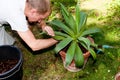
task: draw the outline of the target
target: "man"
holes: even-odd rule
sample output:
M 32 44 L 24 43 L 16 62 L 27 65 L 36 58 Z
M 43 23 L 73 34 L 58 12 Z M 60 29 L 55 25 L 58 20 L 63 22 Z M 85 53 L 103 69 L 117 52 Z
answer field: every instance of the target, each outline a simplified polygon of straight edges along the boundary
M 29 24 L 28 23 L 29 22 L 38 22 L 39 23 L 41 28 L 49 34 L 47 35 L 54 36 L 54 32 L 52 28 L 51 27 L 46 25 L 44 21 L 44 19 L 50 15 L 51 11 L 50 5 L 50 1 L 48 0 L 26 0 L 28 1 L 24 0 L 1 0 L 0 3 L 0 23 L 3 23 L 1 24 L 8 22 L 11 26 L 12 30 L 16 30 L 18 34 L 26 43 L 33 51 L 43 49 L 51 46 L 57 43 L 57 41 L 52 38 L 46 39 L 36 39 L 31 31 L 28 27 L 29 27 Z M 27 18 L 27 20 L 26 20 L 26 16 Z M 27 21 L 28 20 L 29 21 L 27 22 Z

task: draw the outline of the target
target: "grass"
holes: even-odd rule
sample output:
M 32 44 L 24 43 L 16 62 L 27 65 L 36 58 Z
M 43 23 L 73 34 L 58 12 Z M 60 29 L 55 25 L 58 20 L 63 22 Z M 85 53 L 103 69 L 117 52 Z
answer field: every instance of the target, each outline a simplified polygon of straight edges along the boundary
M 97 60 L 95 61 L 90 57 L 84 69 L 78 72 L 74 73 L 67 71 L 63 66 L 63 64 L 61 59 L 57 54 L 56 56 L 54 50 L 54 46 L 50 48 L 43 50 L 34 52 L 30 50 L 28 46 L 20 39 L 17 40 L 16 44 L 21 50 L 23 54 L 24 59 L 23 68 L 23 80 L 114 80 L 114 77 L 116 73 L 120 71 L 120 48 L 119 50 L 120 44 L 120 32 L 119 21 L 110 20 L 104 17 L 103 12 L 100 12 L 101 8 L 100 10 L 88 9 L 90 7 L 88 6 L 86 10 L 84 7 L 82 9 L 88 13 L 88 21 L 87 23 L 88 27 L 95 26 L 101 28 L 103 32 L 102 34 L 96 34 L 93 36 L 95 40 L 95 42 L 101 45 L 106 44 L 113 46 L 117 47 L 116 48 L 110 49 L 103 49 L 103 53 L 97 54 Z M 43 38 L 43 36 L 41 36 L 40 31 L 36 28 L 34 28 L 33 31 L 37 38 Z M 87 2 L 90 2 L 91 0 L 87 0 Z M 83 0 L 82 2 L 84 2 Z M 92 0 L 93 1 L 95 0 Z

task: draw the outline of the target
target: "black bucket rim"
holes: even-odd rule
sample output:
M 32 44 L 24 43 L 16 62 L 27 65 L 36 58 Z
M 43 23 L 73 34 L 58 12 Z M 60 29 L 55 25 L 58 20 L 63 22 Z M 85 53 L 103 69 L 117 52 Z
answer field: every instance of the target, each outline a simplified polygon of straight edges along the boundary
M 17 64 L 11 69 L 1 74 L 0 75 L 1 76 L 3 76 L 11 72 L 17 68 L 19 66 L 18 70 L 17 70 L 12 74 L 11 75 L 11 76 L 17 72 L 18 71 L 19 71 L 21 64 L 22 66 L 22 60 L 23 62 L 22 58 L 22 54 L 20 54 L 20 58 Z M 19 54 L 20 53 L 22 52 L 17 48 L 19 47 L 8 45 L 1 45 L 0 48 L 3 47 L 10 47 L 18 50 Z M 6 79 L 4 78 L 0 78 L 1 79 Z M 8 75 L 8 77 L 9 77 L 9 76 Z

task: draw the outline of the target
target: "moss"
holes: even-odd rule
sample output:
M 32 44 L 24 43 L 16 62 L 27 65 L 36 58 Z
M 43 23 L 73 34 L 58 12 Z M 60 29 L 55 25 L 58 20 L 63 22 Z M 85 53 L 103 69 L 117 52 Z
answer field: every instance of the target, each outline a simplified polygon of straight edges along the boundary
M 84 69 L 78 72 L 74 73 L 67 71 L 63 66 L 63 65 L 61 58 L 57 55 L 56 57 L 54 52 L 53 47 L 46 50 L 36 52 L 32 52 L 27 46 L 23 44 L 19 38 L 18 39 L 17 44 L 23 53 L 24 58 L 23 71 L 23 80 L 114 80 L 114 77 L 117 72 L 120 71 L 120 49 L 119 51 L 120 43 L 120 27 L 118 27 L 118 23 L 117 25 L 113 20 L 111 21 L 107 21 L 107 19 L 105 18 L 98 20 L 98 17 L 101 17 L 101 15 L 95 16 L 95 14 L 96 13 L 91 13 L 90 16 L 94 16 L 94 17 L 88 19 L 90 22 L 91 23 L 86 25 L 88 25 L 88 27 L 92 25 L 93 26 L 99 27 L 103 30 L 103 34 L 96 34 L 93 36 L 96 42 L 102 45 L 103 44 L 107 44 L 113 46 L 115 46 L 115 48 L 111 49 L 104 49 L 104 52 L 101 54 L 97 54 L 97 59 L 94 63 L 91 57 L 89 59 Z M 41 32 L 36 30 L 35 27 L 33 31 L 37 38 L 42 38 L 44 37 L 40 34 L 38 33 Z M 92 0 L 88 0 L 89 2 Z M 53 11 L 54 13 L 54 10 Z

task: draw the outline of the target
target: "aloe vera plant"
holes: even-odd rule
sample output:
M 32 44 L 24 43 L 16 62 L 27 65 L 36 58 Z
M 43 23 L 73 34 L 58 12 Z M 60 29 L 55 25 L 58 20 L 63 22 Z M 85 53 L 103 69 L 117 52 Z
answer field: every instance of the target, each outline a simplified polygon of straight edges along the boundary
M 76 5 L 75 12 L 75 16 L 74 16 L 70 13 L 69 13 L 64 5 L 60 3 L 61 9 L 61 13 L 63 17 L 64 21 L 63 23 L 61 20 L 57 19 L 52 20 L 50 23 L 50 24 L 54 25 L 59 28 L 61 29 L 59 31 L 55 31 L 55 33 L 56 37 L 55 35 L 53 38 L 60 41 L 56 46 L 55 49 L 56 53 L 57 53 L 61 50 L 65 48 L 65 47 L 69 45 L 69 46 L 66 52 L 66 57 L 65 62 L 66 60 L 66 66 L 68 66 L 72 61 L 74 59 L 76 66 L 77 67 L 82 67 L 84 63 L 84 58 L 83 53 L 80 47 L 78 46 L 80 45 L 90 52 L 93 58 L 96 59 L 96 54 L 93 49 L 92 47 L 91 49 L 91 44 L 90 40 L 85 36 L 95 33 L 100 32 L 100 29 L 96 28 L 92 28 L 86 29 L 86 28 L 87 14 L 81 11 L 80 10 L 78 5 Z

